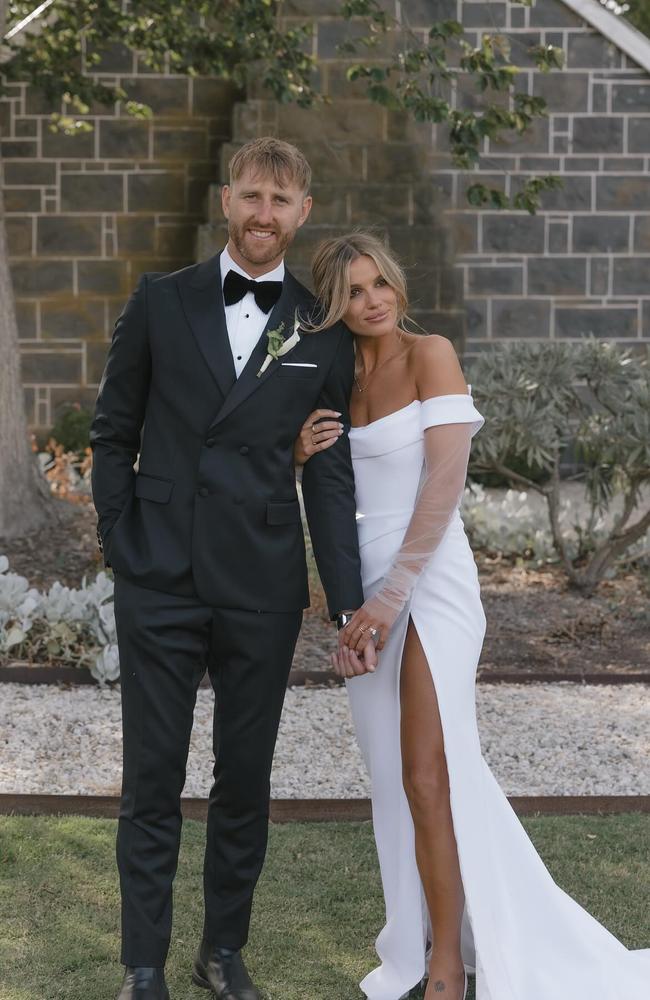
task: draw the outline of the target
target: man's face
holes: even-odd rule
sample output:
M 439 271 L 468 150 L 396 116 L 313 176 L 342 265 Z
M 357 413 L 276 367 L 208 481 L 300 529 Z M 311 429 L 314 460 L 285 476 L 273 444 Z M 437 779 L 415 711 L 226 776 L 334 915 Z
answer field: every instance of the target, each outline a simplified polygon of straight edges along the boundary
M 234 260 L 253 277 L 273 269 L 282 259 L 287 248 L 294 239 L 296 231 L 307 220 L 313 200 L 292 182 L 280 187 L 270 175 L 259 175 L 248 169 L 233 185 L 225 185 L 222 191 L 222 204 L 224 215 L 228 221 L 229 249 Z

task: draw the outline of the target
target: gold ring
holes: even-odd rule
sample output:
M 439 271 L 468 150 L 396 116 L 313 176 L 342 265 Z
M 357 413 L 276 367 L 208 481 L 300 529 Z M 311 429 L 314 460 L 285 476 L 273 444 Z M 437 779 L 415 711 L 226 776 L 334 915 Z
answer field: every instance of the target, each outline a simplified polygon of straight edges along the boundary
M 367 627 L 367 625 L 365 624 L 363 624 L 358 627 L 358 628 L 361 633 L 363 633 Z

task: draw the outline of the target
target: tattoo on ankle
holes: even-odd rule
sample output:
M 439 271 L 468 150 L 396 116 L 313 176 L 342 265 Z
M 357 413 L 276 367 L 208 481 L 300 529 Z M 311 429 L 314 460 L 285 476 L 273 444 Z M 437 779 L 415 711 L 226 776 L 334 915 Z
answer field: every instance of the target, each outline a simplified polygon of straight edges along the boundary
M 445 991 L 445 985 L 444 981 L 440 980 L 437 980 L 434 984 L 434 991 L 437 992 L 441 992 Z

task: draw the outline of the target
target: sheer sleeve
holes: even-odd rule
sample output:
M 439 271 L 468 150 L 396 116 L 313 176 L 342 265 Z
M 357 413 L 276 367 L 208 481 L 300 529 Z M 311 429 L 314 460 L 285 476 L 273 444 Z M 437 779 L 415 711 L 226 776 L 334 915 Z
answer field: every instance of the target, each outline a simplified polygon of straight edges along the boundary
M 483 419 L 475 408 L 470 395 L 454 394 L 445 396 L 433 397 L 422 402 L 421 412 L 425 459 L 421 483 L 413 513 L 400 548 L 378 591 L 366 604 L 366 610 L 372 611 L 369 605 L 377 600 L 381 606 L 382 617 L 386 618 L 386 609 L 396 618 L 408 601 L 420 575 L 441 541 L 461 500 L 465 483 L 472 436 L 482 427 Z

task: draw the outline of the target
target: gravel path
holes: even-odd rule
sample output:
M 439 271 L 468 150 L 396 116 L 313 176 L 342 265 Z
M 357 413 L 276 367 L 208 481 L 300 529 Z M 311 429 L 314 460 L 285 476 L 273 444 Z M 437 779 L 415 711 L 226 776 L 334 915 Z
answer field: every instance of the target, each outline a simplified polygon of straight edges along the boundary
M 649 689 L 646 685 L 582 686 L 560 683 L 533 685 L 487 685 L 477 688 L 478 717 L 484 756 L 507 795 L 650 794 L 650 728 L 648 724 Z M 5 684 L 0 686 L 0 792 L 35 793 L 116 794 L 120 789 L 120 690 L 92 688 L 69 689 Z M 369 783 L 354 738 L 344 689 L 314 690 L 295 688 L 287 692 L 273 775 L 272 794 L 279 798 L 312 798 L 367 797 Z M 185 795 L 204 797 L 208 794 L 211 762 L 212 692 L 204 689 L 198 695 Z

